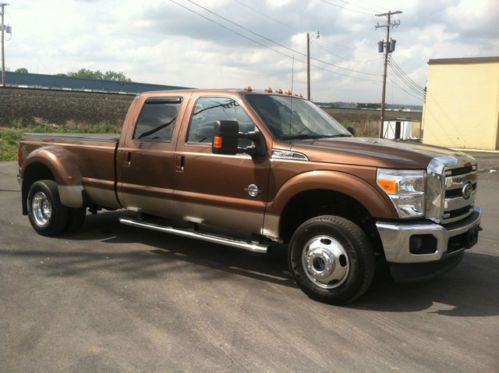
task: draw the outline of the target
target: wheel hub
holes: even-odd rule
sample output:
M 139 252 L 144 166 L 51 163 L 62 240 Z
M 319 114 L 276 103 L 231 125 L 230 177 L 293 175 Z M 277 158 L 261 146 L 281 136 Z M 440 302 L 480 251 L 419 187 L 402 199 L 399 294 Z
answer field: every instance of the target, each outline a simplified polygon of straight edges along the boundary
M 307 242 L 303 251 L 302 258 L 302 263 L 307 277 L 320 287 L 330 289 L 340 286 L 346 279 L 349 271 L 349 262 L 347 253 L 342 244 L 332 237 L 325 235 L 321 235 L 313 238 Z
M 52 213 L 52 206 L 50 201 L 44 192 L 39 191 L 34 194 L 32 201 L 32 208 L 33 216 L 38 226 L 42 226 L 46 225 L 49 221 L 51 217 Z

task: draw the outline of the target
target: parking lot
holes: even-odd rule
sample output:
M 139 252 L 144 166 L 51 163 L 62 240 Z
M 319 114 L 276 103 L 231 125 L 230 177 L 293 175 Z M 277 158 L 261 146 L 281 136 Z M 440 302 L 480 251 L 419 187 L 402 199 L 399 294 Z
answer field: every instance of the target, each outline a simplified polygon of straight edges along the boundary
M 20 211 L 20 194 L 15 175 L 17 171 L 15 162 L 0 162 L 0 372 L 46 372 L 67 371 L 90 372 L 120 372 L 133 371 L 162 372 L 175 370 L 202 371 L 456 371 L 499 372 L 499 174 L 482 172 L 479 179 L 479 198 L 484 214 L 479 244 L 469 251 L 460 265 L 450 273 L 430 282 L 412 285 L 397 285 L 381 274 L 370 291 L 360 300 L 350 307 L 335 307 L 310 300 L 295 286 L 288 274 L 284 252 L 262 255 L 118 225 L 116 211 L 89 216 L 82 232 L 58 238 L 47 238 L 36 235 Z M 498 168 L 499 156 L 483 155 L 486 168 Z

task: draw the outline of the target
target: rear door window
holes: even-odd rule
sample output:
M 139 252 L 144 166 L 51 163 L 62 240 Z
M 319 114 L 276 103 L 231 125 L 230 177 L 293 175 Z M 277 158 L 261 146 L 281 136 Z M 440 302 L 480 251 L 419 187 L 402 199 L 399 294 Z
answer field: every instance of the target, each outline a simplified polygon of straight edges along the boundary
M 144 141 L 152 141 L 167 142 L 171 141 L 173 131 L 181 102 L 181 98 L 177 97 L 167 97 L 163 98 L 151 98 L 146 100 L 138 118 L 135 129 L 133 139 Z

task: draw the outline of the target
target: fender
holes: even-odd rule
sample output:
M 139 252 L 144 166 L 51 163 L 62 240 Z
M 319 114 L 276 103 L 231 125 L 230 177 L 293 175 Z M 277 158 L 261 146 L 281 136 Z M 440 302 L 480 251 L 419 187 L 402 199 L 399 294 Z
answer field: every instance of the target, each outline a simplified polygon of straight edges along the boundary
M 355 200 L 365 207 L 372 217 L 386 219 L 397 219 L 398 217 L 395 209 L 391 202 L 374 187 L 363 179 L 347 173 L 335 171 L 323 170 L 304 172 L 289 179 L 283 184 L 277 193 L 273 201 L 268 204 L 265 216 L 264 223 L 263 234 L 274 240 L 279 237 L 279 221 L 285 207 L 290 200 L 297 195 L 303 192 L 313 190 L 328 190 L 334 192 L 339 192 L 348 196 Z
M 23 193 L 23 210 L 25 204 L 28 191 L 28 186 L 24 183 L 32 181 L 27 179 L 27 175 L 29 178 L 30 168 L 37 164 L 42 164 L 50 170 L 57 184 L 60 198 L 62 204 L 68 207 L 73 207 L 75 208 L 84 206 L 83 195 L 83 188 L 81 180 L 82 179 L 80 170 L 78 166 L 78 159 L 69 151 L 62 147 L 54 146 L 45 146 L 36 149 L 29 154 L 22 164 L 21 176 L 23 181 L 22 189 Z

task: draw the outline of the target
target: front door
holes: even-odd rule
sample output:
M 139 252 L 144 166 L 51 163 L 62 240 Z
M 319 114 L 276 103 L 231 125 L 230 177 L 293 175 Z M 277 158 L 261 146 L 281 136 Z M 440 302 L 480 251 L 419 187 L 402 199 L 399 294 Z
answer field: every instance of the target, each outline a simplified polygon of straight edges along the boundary
M 203 225 L 221 231 L 228 230 L 231 236 L 250 237 L 254 234 L 261 234 L 266 203 L 270 161 L 268 156 L 253 158 L 245 153 L 232 156 L 213 154 L 211 150 L 214 122 L 218 120 L 238 120 L 241 132 L 258 130 L 238 97 L 226 96 L 193 96 L 190 103 L 191 118 L 185 117 L 176 150 L 175 183 L 175 196 L 183 220 Z M 241 140 L 240 146 L 249 146 L 248 140 Z

